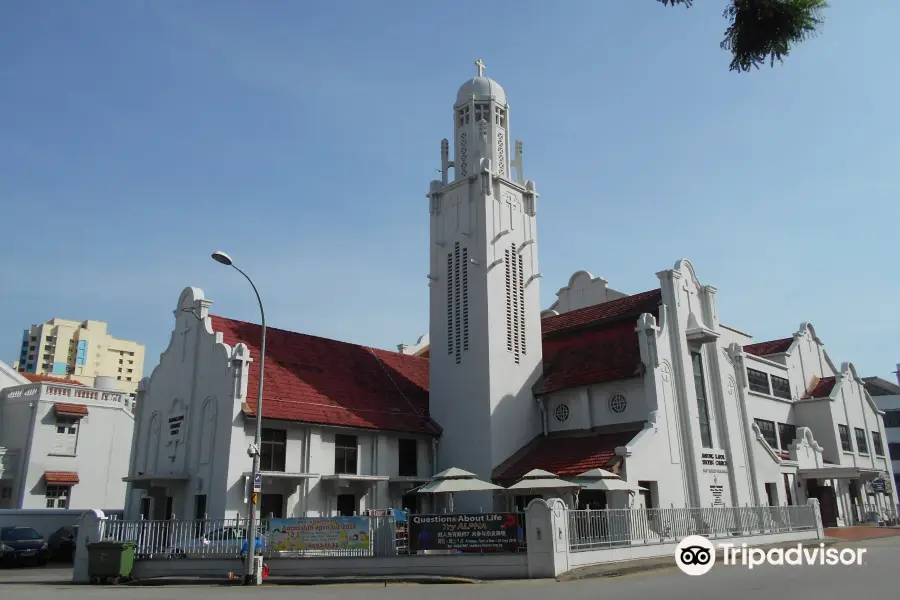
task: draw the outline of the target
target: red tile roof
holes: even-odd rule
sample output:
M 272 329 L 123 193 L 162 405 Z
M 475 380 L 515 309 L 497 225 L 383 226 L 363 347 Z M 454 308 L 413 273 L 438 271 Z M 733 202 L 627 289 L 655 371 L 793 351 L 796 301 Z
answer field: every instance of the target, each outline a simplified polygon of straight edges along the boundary
M 88 407 L 82 404 L 64 403 L 55 403 L 55 412 L 60 415 L 73 416 L 88 416 Z
M 658 317 L 661 300 L 661 290 L 657 289 L 542 319 L 543 347 L 543 375 L 534 388 L 534 393 L 538 394 L 632 377 L 640 374 L 642 365 L 638 338 L 635 329 L 638 317 L 645 312 Z
M 491 479 L 512 483 L 533 469 L 543 469 L 561 477 L 572 477 L 595 468 L 606 468 L 616 457 L 614 448 L 627 445 L 640 430 L 639 426 L 635 429 L 609 433 L 593 433 L 589 435 L 559 435 L 539 436 L 509 460 L 495 469 Z
M 77 472 L 53 471 L 46 471 L 44 474 L 44 479 L 46 484 L 69 485 L 78 484 L 80 480 Z
M 21 375 L 30 381 L 35 383 L 40 382 L 60 383 L 73 385 L 84 386 L 81 382 L 71 379 L 40 374 L 28 373 L 19 373 Z
M 543 343 L 543 375 L 534 388 L 535 394 L 544 394 L 559 390 L 633 377 L 640 374 L 642 365 L 638 338 L 635 330 L 636 320 L 629 319 L 596 329 L 579 332 L 569 336 L 545 339 Z
M 757 343 L 749 345 L 743 347 L 743 351 L 748 354 L 763 357 L 775 354 L 786 352 L 794 341 L 793 337 Z
M 263 414 L 264 418 L 363 428 L 439 435 L 440 427 L 429 418 L 428 400 L 429 363 L 427 359 L 273 328 L 267 328 Z M 255 415 L 259 373 L 259 348 L 261 329 L 259 325 L 212 316 L 213 330 L 223 333 L 223 341 L 232 347 L 241 342 L 245 343 L 256 361 L 250 363 L 248 392 L 244 413 Z
M 661 299 L 661 289 L 655 289 L 649 291 L 633 295 L 596 305 L 586 307 L 554 316 L 542 318 L 542 332 L 545 337 L 585 327 L 595 326 L 633 316 L 635 321 L 642 313 L 650 313 L 657 314 Z
M 825 398 L 830 396 L 836 382 L 836 378 L 833 376 L 820 378 L 813 381 L 803 398 L 804 399 Z

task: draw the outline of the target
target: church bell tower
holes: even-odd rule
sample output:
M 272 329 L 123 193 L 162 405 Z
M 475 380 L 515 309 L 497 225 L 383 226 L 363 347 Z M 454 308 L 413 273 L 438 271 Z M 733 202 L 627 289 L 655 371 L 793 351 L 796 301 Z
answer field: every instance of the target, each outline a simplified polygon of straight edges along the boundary
M 534 182 L 523 179 L 522 144 L 518 140 L 510 151 L 509 108 L 504 88 L 484 75 L 485 63 L 476 61 L 477 76 L 465 82 L 458 91 L 453 109 L 454 157 L 450 162 L 450 141 L 441 140 L 442 178 L 430 186 L 430 406 L 431 414 L 444 429 L 438 452 L 439 470 L 457 466 L 489 481 L 492 470 L 542 431 L 532 388 L 542 369 L 539 277 L 536 229 L 536 194 Z M 457 499 L 456 506 L 490 509 L 490 496 L 464 494 Z

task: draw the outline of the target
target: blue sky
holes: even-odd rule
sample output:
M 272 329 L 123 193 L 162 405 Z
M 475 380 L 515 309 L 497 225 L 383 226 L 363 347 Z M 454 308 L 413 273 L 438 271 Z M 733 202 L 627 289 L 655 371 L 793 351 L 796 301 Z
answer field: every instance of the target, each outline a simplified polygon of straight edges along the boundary
M 900 360 L 896 231 L 900 209 L 900 122 L 897 118 L 900 2 L 833 0 L 822 36 L 798 46 L 783 66 L 740 75 L 728 72 L 729 55 L 718 48 L 725 27 L 724 0 L 703 0 L 690 9 L 664 7 L 653 0 L 495 0 L 491 2 L 352 1 L 20 1 L 0 4 L 0 250 L 0 360 L 15 360 L 24 326 L 54 317 L 106 320 L 113 335 L 147 344 L 147 376 L 170 340 L 175 302 L 184 286 L 202 287 L 217 314 L 256 321 L 255 298 L 238 274 L 211 261 L 210 251 L 224 248 L 256 279 L 273 326 L 391 349 L 427 331 L 428 184 L 437 174 L 440 139 L 452 133 L 452 106 L 458 86 L 475 72 L 476 57 L 508 91 L 512 135 L 525 143 L 525 172 L 541 193 L 538 216 L 543 304 L 580 268 L 606 278 L 614 288 L 633 293 L 657 287 L 656 274 L 684 256 L 694 263 L 702 282 L 717 286 L 720 320 L 764 340 L 792 335 L 802 321 L 812 321 L 835 362 L 852 360 L 862 374 L 889 375 Z

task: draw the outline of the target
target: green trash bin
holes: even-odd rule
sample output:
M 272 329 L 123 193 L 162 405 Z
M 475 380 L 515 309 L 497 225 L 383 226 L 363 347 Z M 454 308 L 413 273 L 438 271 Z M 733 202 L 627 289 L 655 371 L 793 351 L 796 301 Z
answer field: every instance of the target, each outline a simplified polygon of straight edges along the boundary
M 104 584 L 108 583 L 119 584 L 130 580 L 134 562 L 135 546 L 133 542 L 104 541 L 88 544 L 88 563 L 89 576 L 92 584 Z

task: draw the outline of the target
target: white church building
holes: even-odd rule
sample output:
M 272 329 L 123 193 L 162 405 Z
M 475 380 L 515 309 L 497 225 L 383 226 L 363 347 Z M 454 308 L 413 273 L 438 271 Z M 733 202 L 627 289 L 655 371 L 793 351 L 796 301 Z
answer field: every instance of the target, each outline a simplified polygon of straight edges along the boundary
M 535 467 L 569 478 L 599 466 L 647 489 L 626 501 L 650 507 L 784 505 L 819 498 L 825 525 L 842 525 L 896 513 L 893 467 L 885 455 L 883 419 L 852 364 L 834 365 L 811 324 L 782 339 L 754 344 L 752 336 L 719 323 L 715 287 L 701 282 L 692 264 L 685 259 L 658 273 L 648 292 L 630 295 L 609 288 L 606 281 L 581 270 L 573 275 L 549 310 L 540 309 L 536 185 L 523 177 L 522 144 L 509 136 L 509 108 L 503 87 L 485 76 L 480 60 L 479 73 L 460 88 L 453 109 L 453 161 L 448 140 L 441 141 L 442 178 L 430 184 L 430 324 L 428 336 L 396 353 L 268 328 L 262 428 L 262 515 L 286 516 L 350 514 L 372 508 L 427 509 L 414 489 L 439 470 L 455 466 L 507 486 Z M 129 475 L 129 517 L 221 517 L 247 514 L 251 487 L 247 449 L 254 436 L 260 326 L 210 315 L 210 303 L 197 288 L 186 288 L 175 306 L 175 331 L 158 367 L 139 386 L 134 440 Z M 529 500 L 486 494 L 459 494 L 457 510 L 470 510 Z M 625 499 L 587 490 L 577 495 L 578 506 L 617 507 Z

